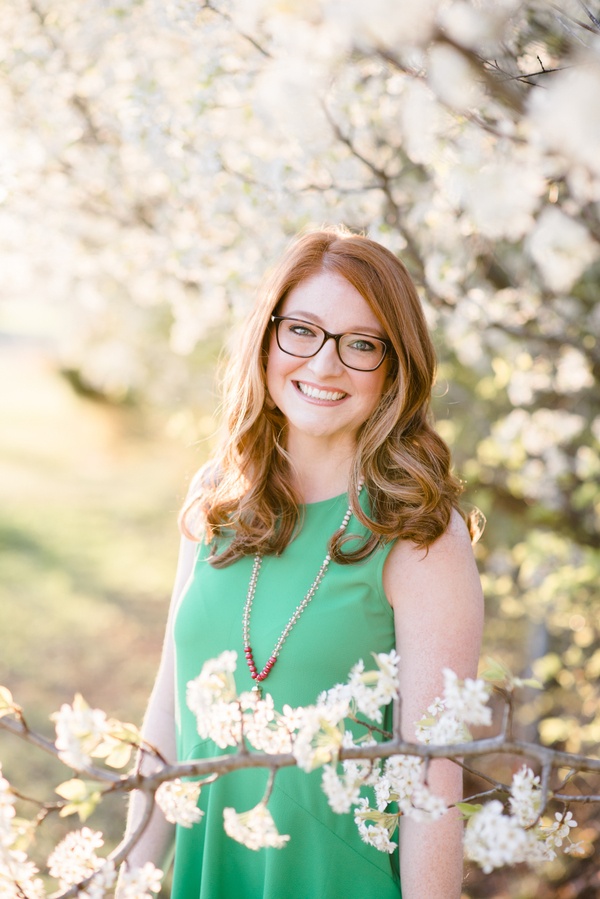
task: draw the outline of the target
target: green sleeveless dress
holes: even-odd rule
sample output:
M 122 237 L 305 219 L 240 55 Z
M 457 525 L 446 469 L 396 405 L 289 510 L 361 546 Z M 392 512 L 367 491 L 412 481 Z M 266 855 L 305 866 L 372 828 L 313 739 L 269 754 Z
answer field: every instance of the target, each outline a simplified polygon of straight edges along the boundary
M 263 797 L 269 773 L 262 769 L 231 772 L 203 789 L 199 803 L 206 815 L 192 828 L 177 827 L 172 899 L 400 899 L 397 851 L 391 856 L 361 842 L 352 814 L 338 815 L 331 810 L 320 787 L 321 769 L 308 774 L 291 767 L 278 771 L 268 807 L 279 832 L 291 836 L 285 848 L 254 851 L 230 839 L 223 830 L 223 808 L 229 806 L 240 812 L 253 808 Z M 375 552 L 367 561 L 349 565 L 331 563 L 318 591 L 291 632 L 262 689 L 272 694 L 276 709 L 313 704 L 320 692 L 346 680 L 351 667 L 362 657 L 367 668 L 374 668 L 371 652 L 387 652 L 395 646 L 393 613 L 383 591 L 381 572 L 391 544 Z M 237 650 L 238 664 L 235 676 L 238 692 L 254 686 L 243 655 L 242 616 L 253 560 L 250 556 L 220 570 L 207 563 L 208 548 L 201 544 L 195 567 L 180 603 L 174 629 L 176 656 L 176 720 L 179 760 L 213 757 L 223 753 L 215 744 L 198 736 L 195 718 L 186 705 L 186 684 L 198 675 L 204 662 L 226 650 Z M 325 556 L 328 539 L 339 527 L 348 503 L 346 494 L 329 500 L 305 505 L 302 529 L 281 556 L 264 557 L 251 613 L 251 639 L 256 664 L 261 670 L 292 613 L 309 588 Z M 364 528 L 352 517 L 346 534 L 364 535 Z

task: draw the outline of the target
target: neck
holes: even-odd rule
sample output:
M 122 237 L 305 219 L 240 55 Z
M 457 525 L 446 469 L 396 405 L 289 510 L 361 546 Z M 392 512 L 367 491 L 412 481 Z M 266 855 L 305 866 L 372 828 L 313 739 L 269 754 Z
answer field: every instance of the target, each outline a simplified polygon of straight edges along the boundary
M 300 447 L 297 441 L 291 440 L 287 448 L 292 466 L 292 474 L 294 485 L 302 501 L 306 503 L 322 501 L 347 492 L 350 473 L 354 456 L 355 447 L 340 447 L 339 442 L 333 447 L 324 447 L 320 441 L 318 446 L 307 446 L 303 440 Z

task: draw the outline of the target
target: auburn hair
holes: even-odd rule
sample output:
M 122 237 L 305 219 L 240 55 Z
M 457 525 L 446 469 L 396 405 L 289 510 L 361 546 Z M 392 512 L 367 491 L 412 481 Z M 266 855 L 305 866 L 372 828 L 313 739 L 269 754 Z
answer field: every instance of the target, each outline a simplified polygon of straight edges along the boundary
M 266 386 L 266 368 L 272 316 L 292 288 L 322 271 L 341 275 L 362 295 L 383 326 L 392 347 L 388 376 L 379 404 L 359 430 L 348 490 L 353 513 L 370 533 L 356 550 L 343 553 L 344 536 L 338 532 L 330 539 L 329 552 L 337 563 L 352 563 L 367 557 L 381 544 L 396 538 L 406 539 L 425 549 L 444 533 L 463 487 L 451 471 L 450 450 L 431 425 L 430 400 L 436 369 L 435 353 L 417 291 L 403 263 L 388 249 L 366 237 L 337 229 L 309 232 L 294 240 L 264 285 L 242 331 L 238 345 L 228 358 L 223 387 L 224 435 L 215 457 L 199 472 L 180 514 L 182 533 L 194 540 L 214 541 L 210 562 L 220 568 L 247 554 L 280 554 L 294 537 L 301 520 L 301 502 L 293 487 L 290 462 L 285 449 L 286 420 L 270 399 Z M 368 496 L 368 512 L 358 502 L 358 485 L 362 477 Z

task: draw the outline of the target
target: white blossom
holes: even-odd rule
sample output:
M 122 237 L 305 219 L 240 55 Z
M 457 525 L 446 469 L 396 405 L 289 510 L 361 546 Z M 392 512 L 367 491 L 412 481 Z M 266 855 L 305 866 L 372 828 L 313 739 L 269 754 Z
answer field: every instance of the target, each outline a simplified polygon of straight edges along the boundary
M 584 856 L 586 851 L 585 847 L 585 843 L 583 841 L 579 841 L 576 843 L 570 843 L 569 845 L 565 846 L 563 850 L 566 854 L 575 856 L 576 857 Z
M 429 49 L 427 74 L 430 87 L 443 103 L 462 111 L 481 103 L 482 95 L 480 87 L 475 79 L 472 65 L 459 50 L 445 43 L 436 43 Z
M 275 710 L 272 696 L 268 693 L 261 697 L 251 691 L 240 694 L 239 701 L 243 716 L 242 725 L 244 736 L 255 749 L 273 754 L 291 752 L 292 748 L 292 734 L 291 719 Z
M 236 668 L 237 654 L 232 651 L 225 651 L 216 658 L 205 662 L 199 676 L 188 683 L 186 697 L 188 707 L 196 716 L 198 732 L 203 739 L 211 739 L 221 748 L 238 745 L 242 736 L 242 713 L 237 696 L 233 674 Z
M 185 827 L 190 827 L 201 820 L 204 813 L 197 806 L 201 788 L 201 784 L 188 781 L 184 782 L 178 779 L 161 783 L 155 794 L 156 802 L 169 822 L 178 824 Z
M 305 708 L 302 723 L 293 742 L 293 753 L 299 767 L 306 771 L 310 771 L 336 757 L 343 742 L 344 734 L 343 720 L 349 708 L 344 700 Z
M 370 719 L 378 723 L 382 721 L 382 707 L 390 703 L 398 694 L 398 668 L 399 658 L 394 649 L 388 653 L 374 653 L 373 657 L 377 666 L 377 670 L 365 670 L 365 666 L 362 660 L 354 665 L 349 674 L 347 684 L 338 686 L 327 692 L 323 701 L 329 702 L 339 700 L 355 703 L 357 710 L 365 715 Z
M 461 683 L 455 673 L 446 667 L 443 671 L 444 679 L 444 695 L 445 711 L 456 716 L 460 721 L 467 725 L 491 725 L 491 710 L 487 705 L 490 693 L 490 687 L 481 679 L 475 679 L 467 678 Z
M 513 777 L 509 801 L 511 812 L 522 826 L 526 827 L 532 825 L 537 819 L 541 809 L 541 797 L 540 778 L 533 773 L 527 766 L 523 765 L 521 769 Z
M 80 882 L 91 875 L 101 867 L 103 860 L 96 855 L 96 849 L 100 848 L 104 842 L 102 834 L 87 827 L 71 832 L 57 845 L 48 858 L 48 867 L 50 875 L 59 880 L 61 889 L 65 889 L 72 885 Z
M 335 813 L 340 814 L 348 813 L 354 805 L 358 803 L 360 792 L 360 781 L 355 778 L 351 772 L 347 770 L 340 776 L 333 765 L 327 764 L 323 768 L 321 784 L 330 806 Z
M 282 848 L 290 838 L 289 835 L 282 835 L 278 832 L 272 817 L 265 804 L 261 802 L 251 810 L 243 813 L 238 813 L 232 808 L 225 808 L 223 813 L 224 817 L 224 827 L 227 834 L 233 839 L 254 850 L 268 847 L 275 848 Z
M 529 236 L 527 246 L 530 254 L 539 269 L 545 284 L 551 289 L 558 292 L 568 291 L 576 280 L 599 255 L 600 249 L 583 224 L 567 215 L 561 209 L 547 206 L 540 215 L 536 225 Z
M 0 846 L 4 846 L 8 847 L 12 845 L 14 839 L 13 828 L 13 822 L 15 814 L 15 797 L 11 789 L 10 784 L 7 779 L 2 776 L 2 769 L 0 764 Z
M 376 759 L 343 759 L 342 766 L 345 776 L 349 782 L 353 781 L 368 786 L 375 786 L 379 779 L 380 775 L 380 760 Z M 352 731 L 346 730 L 343 737 L 342 744 L 343 748 L 375 746 L 378 745 L 376 741 L 363 735 L 356 742 Z
M 422 781 L 424 767 L 423 762 L 418 756 L 402 755 L 394 755 L 385 761 L 382 775 L 375 787 L 378 809 L 382 812 L 391 801 L 398 801 L 401 807 L 405 800 L 409 800 L 415 786 Z
M 568 157 L 571 163 L 578 163 L 600 177 L 600 112 L 597 101 L 600 90 L 600 64 L 586 59 L 586 63 L 568 68 L 559 73 L 540 90 L 531 91 L 528 104 L 533 140 L 541 147 L 547 147 Z
M 116 881 L 117 873 L 113 862 L 107 860 L 98 868 L 87 885 L 84 890 L 80 890 L 78 895 L 82 899 L 104 899 L 107 893 L 112 890 Z
M 439 796 L 432 792 L 430 788 L 424 783 L 419 783 L 415 785 L 410 797 L 410 805 L 402 809 L 404 814 L 408 817 L 421 821 L 433 821 L 437 820 L 444 815 L 448 808 L 444 800 Z
M 420 820 L 435 820 L 445 813 L 447 807 L 442 798 L 433 793 L 424 781 L 425 769 L 423 760 L 416 756 L 396 755 L 385 760 L 383 771 L 375 786 L 375 793 L 378 810 L 383 813 L 391 802 L 397 802 L 401 814 Z
M 555 820 L 550 826 L 541 828 L 546 840 L 547 847 L 562 847 L 563 841 L 570 838 L 570 830 L 576 827 L 577 823 L 574 819 L 572 813 L 569 811 L 564 814 L 559 813 L 555 813 Z
M 55 722 L 56 736 L 56 747 L 63 762 L 76 769 L 82 769 L 91 764 L 91 754 L 101 743 L 108 731 L 108 724 L 106 714 L 101 710 L 90 708 L 81 695 L 77 693 L 72 705 L 63 704 L 60 710 L 51 716 Z
M 437 717 L 427 718 L 417 724 L 416 729 L 416 734 L 418 741 L 426 744 L 443 745 L 450 745 L 459 743 L 468 742 L 471 738 L 470 732 L 464 723 L 455 715 L 449 712 L 443 712 Z
M 158 893 L 161 887 L 163 872 L 150 862 L 146 862 L 142 867 L 126 868 L 121 872 L 119 887 L 119 895 L 126 899 L 152 899 L 151 893 Z
M 0 764 L 0 895 L 5 899 L 20 899 L 24 895 L 36 899 L 43 899 L 45 893 L 42 880 L 38 876 L 38 869 L 22 850 L 15 848 L 20 831 L 19 827 L 15 823 L 15 798 L 7 779 L 2 776 L 2 768 Z
M 469 143 L 465 145 L 463 164 L 449 173 L 446 182 L 478 232 L 492 239 L 505 238 L 517 240 L 530 231 L 534 222 L 534 215 L 546 186 L 543 174 L 539 169 L 539 161 L 535 155 L 516 151 L 512 146 L 496 147 L 490 159 L 491 142 L 483 143 L 478 153 L 475 149 L 476 143 L 474 135 L 469 135 Z
M 489 873 L 496 868 L 506 865 L 512 865 L 527 861 L 533 862 L 551 859 L 555 855 L 539 842 L 534 832 L 525 830 L 516 818 L 505 814 L 501 802 L 494 800 L 484 805 L 482 809 L 469 818 L 465 832 L 464 845 L 466 857 L 480 865 L 485 873 Z
M 43 882 L 38 876 L 38 869 L 28 858 L 24 851 L 12 849 L 4 849 L 0 848 L 0 896 L 4 899 L 21 899 L 26 896 L 30 899 L 44 899 L 45 893 Z
M 421 743 L 440 745 L 449 745 L 472 740 L 468 725 L 489 725 L 491 721 L 491 710 L 487 705 L 490 689 L 483 680 L 467 678 L 461 682 L 455 673 L 449 669 L 444 669 L 444 690 L 443 697 L 438 697 L 430 705 L 424 718 L 415 724 L 417 738 Z
M 458 44 L 474 48 L 480 53 L 488 51 L 492 53 L 504 23 L 509 17 L 517 3 L 513 0 L 501 2 L 484 3 L 475 5 L 465 0 L 455 0 L 450 4 L 442 4 L 439 11 L 438 20 L 445 33 L 449 34 Z
M 594 379 L 589 364 L 584 355 L 574 347 L 565 347 L 561 351 L 557 364 L 556 379 L 556 387 L 562 393 L 577 393 L 583 389 L 594 386 Z
M 293 708 L 286 704 L 283 705 L 283 713 L 280 718 L 280 722 L 290 734 L 299 729 L 303 721 L 304 715 L 304 708 Z
M 342 29 L 348 36 L 349 41 L 354 40 L 363 45 L 373 42 L 377 46 L 389 47 L 426 45 L 435 27 L 437 11 L 440 5 L 440 0 L 424 0 L 417 6 L 411 3 L 396 3 L 391 9 L 387 0 L 372 0 L 368 5 L 360 0 L 331 0 L 323 6 L 334 29 Z
M 390 815 L 371 809 L 366 798 L 361 798 L 355 811 L 354 820 L 362 840 L 380 851 L 391 853 L 396 849 L 398 844 L 391 839 L 397 827 L 397 819 L 396 815 Z

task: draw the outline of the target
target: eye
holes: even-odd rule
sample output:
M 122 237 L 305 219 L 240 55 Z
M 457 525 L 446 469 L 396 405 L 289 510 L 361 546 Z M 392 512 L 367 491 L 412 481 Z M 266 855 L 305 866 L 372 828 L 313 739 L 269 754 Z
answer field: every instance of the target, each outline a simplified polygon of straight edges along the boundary
M 359 335 L 349 335 L 347 341 L 347 347 L 352 350 L 362 353 L 371 353 L 380 351 L 379 345 L 369 340 L 365 336 Z
M 285 321 L 286 330 L 292 335 L 298 337 L 304 337 L 313 338 L 317 336 L 316 332 L 305 323 L 292 320 Z

